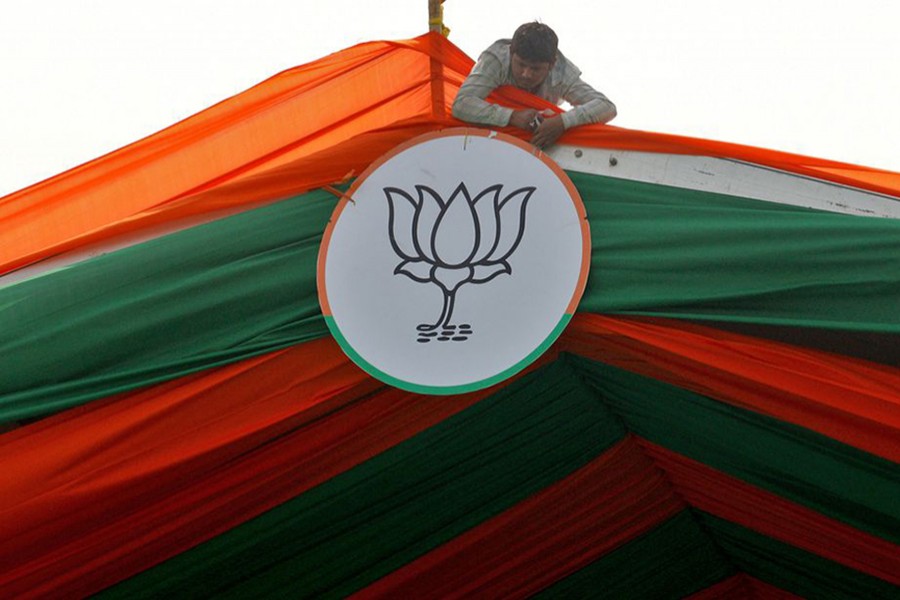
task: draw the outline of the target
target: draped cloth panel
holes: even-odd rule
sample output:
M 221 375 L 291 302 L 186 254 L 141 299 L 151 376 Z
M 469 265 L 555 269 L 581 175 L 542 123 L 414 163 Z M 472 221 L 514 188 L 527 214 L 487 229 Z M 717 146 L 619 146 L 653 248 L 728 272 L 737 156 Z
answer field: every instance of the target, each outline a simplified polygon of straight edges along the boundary
M 358 593 L 359 598 L 432 598 L 485 596 L 512 598 L 526 598 L 660 524 L 685 507 L 670 489 L 661 474 L 630 438 L 622 442 L 582 469 L 503 514 L 385 577 Z
M 4 592 L 81 588 L 87 594 L 209 539 L 208 558 L 197 563 L 191 551 L 165 566 L 165 590 L 183 589 L 204 563 L 216 574 L 229 538 L 216 538 L 265 510 L 304 511 L 314 499 L 307 494 L 330 480 L 335 502 L 343 497 L 341 476 L 369 481 L 367 460 L 391 461 L 389 448 L 405 443 L 412 446 L 396 455 L 430 457 L 450 439 L 479 448 L 485 434 L 469 428 L 478 422 L 464 417 L 471 409 L 480 414 L 494 404 L 509 407 L 501 423 L 536 418 L 552 427 L 583 422 L 591 401 L 564 360 L 500 390 L 445 399 L 384 389 L 347 362 L 331 340 L 322 340 L 121 398 L 88 405 L 5 435 L 2 455 L 13 486 L 4 488 L 4 535 L 12 544 L 4 564 L 20 566 L 5 573 Z M 805 547 L 813 533 L 833 541 L 816 547 L 829 558 L 890 580 L 897 547 L 883 538 L 894 525 L 886 524 L 880 538 L 842 523 L 854 520 L 836 496 L 824 508 L 809 490 L 786 504 L 787 487 L 778 481 L 760 480 L 750 487 L 702 464 L 715 463 L 705 453 L 728 454 L 732 438 L 754 448 L 801 458 L 824 440 L 766 421 L 689 395 L 696 408 L 680 411 L 684 423 L 705 422 L 718 432 L 684 458 L 659 445 L 680 446 L 653 432 L 654 422 L 671 423 L 670 414 L 648 412 L 662 393 L 680 395 L 676 389 L 594 363 L 578 362 L 578 369 L 605 373 L 599 403 L 621 411 L 620 400 L 606 392 L 615 381 L 624 382 L 634 407 L 623 413 L 625 427 L 649 436 L 647 444 L 620 443 L 623 424 L 603 408 L 597 417 L 613 446 L 597 446 L 596 471 L 575 471 L 531 495 L 402 568 L 389 571 L 366 594 L 436 579 L 428 574 L 447 576 L 449 586 L 462 586 L 457 573 L 472 574 L 470 560 L 485 570 L 485 579 L 509 593 L 528 568 L 570 576 L 665 521 L 687 500 L 691 506 L 754 527 L 780 504 L 780 516 L 802 525 L 792 534 L 776 521 L 774 536 Z M 829 455 L 845 454 L 849 464 L 872 465 L 854 474 L 846 466 L 840 480 L 851 476 L 866 490 L 889 486 L 890 470 L 879 475 L 880 462 L 834 445 Z M 260 522 L 229 534 L 248 541 L 280 535 Z M 491 539 L 511 553 L 493 569 L 482 553 Z M 788 480 L 807 479 L 807 490 L 829 485 L 786 464 Z M 790 436 L 777 443 L 751 425 L 756 420 Z M 747 449 L 736 453 L 737 478 L 757 478 L 739 465 L 754 455 Z M 569 420 L 572 408 L 557 413 L 552 398 L 566 405 L 580 398 L 579 420 Z M 426 453 L 411 436 L 428 431 L 437 439 Z M 533 525 L 539 542 L 557 544 L 539 553 L 524 532 Z M 130 596 L 138 589 L 159 589 L 140 577 L 121 591 Z M 257 398 L 260 380 L 279 393 Z M 502 536 L 512 531 L 523 533 L 520 547 Z M 675 483 L 675 490 L 659 484 L 662 471 Z M 383 485 L 365 484 L 364 500 Z M 556 434 L 539 438 L 559 450 Z M 329 521 L 317 516 L 307 526 L 320 527 Z M 623 500 L 621 516 L 606 513 Z M 844 496 L 861 498 L 857 490 L 842 490 Z M 209 579 L 204 574 L 196 584 L 205 590 Z M 401 468 L 398 484 L 413 473 Z M 520 469 L 534 460 L 509 462 Z M 729 416 L 716 427 L 717 412 Z M 473 491 L 486 485 L 476 478 Z M 432 511 L 411 508 L 418 516 Z M 44 523 L 51 509 L 57 518 Z M 197 564 L 185 572 L 179 564 Z M 218 417 L 207 424 L 205 414 Z
M 315 264 L 322 232 L 338 198 L 326 190 L 313 191 L 121 249 L 0 290 L 0 309 L 5 325 L 0 332 L 0 355 L 6 357 L 6 376 L 0 380 L 0 422 L 35 418 L 92 400 L 300 343 L 328 334 L 317 302 Z M 592 269 L 580 310 L 593 313 L 661 316 L 741 324 L 823 328 L 837 333 L 894 335 L 899 329 L 895 301 L 900 295 L 900 220 L 859 218 L 713 194 L 575 173 L 571 175 L 587 207 L 593 236 Z M 875 376 L 883 396 L 897 381 Z M 870 369 L 856 377 L 861 380 L 877 373 Z
M 679 494 L 693 507 L 819 555 L 851 568 L 900 586 L 900 546 L 860 532 L 812 511 L 786 501 L 780 497 L 751 486 L 663 448 L 649 443 L 643 443 L 646 452 L 671 480 Z
M 581 313 L 573 321 L 563 340 L 562 347 L 569 352 L 631 371 L 816 431 L 836 440 L 896 462 L 900 462 L 900 370 L 887 366 L 731 333 L 694 324 L 662 319 L 628 319 Z
M 5 474 L 0 511 L 4 516 L 0 532 L 6 541 L 0 554 L 6 574 L 0 589 L 12 594 L 55 589 L 97 591 L 98 582 L 112 582 L 130 568 L 143 567 L 218 534 L 319 484 L 483 398 L 485 393 L 472 394 L 453 402 L 428 401 L 397 390 L 387 390 L 349 363 L 332 340 L 325 339 L 159 386 L 57 416 L 0 438 Z M 44 522 L 48 512 L 55 515 L 53 522 Z M 267 393 L 260 394 L 259 384 L 265 382 Z
M 474 62 L 448 40 L 432 32 L 405 42 L 367 42 L 281 73 L 256 86 L 153 135 L 38 184 L 0 198 L 0 219 L 7 225 L 0 253 L 0 274 L 87 243 L 146 228 L 151 222 L 175 223 L 200 214 L 215 214 L 230 202 L 217 191 L 251 178 L 258 193 L 240 198 L 239 204 L 288 197 L 360 172 L 372 159 L 410 138 L 409 122 L 419 122 L 419 131 L 439 129 L 450 124 L 447 108 Z M 900 197 L 900 174 L 876 169 L 728 143 L 603 126 L 588 126 L 566 133 L 563 142 L 596 147 L 734 158 Z M 330 181 L 322 182 L 323 174 L 303 166 L 306 161 L 341 145 L 344 158 L 337 170 L 328 169 Z M 514 107 L 555 108 L 520 90 L 505 88 L 494 95 L 497 100 Z M 444 93 L 444 110 L 433 101 L 432 82 L 439 80 Z
M 10 232 L 0 250 L 0 273 L 57 252 L 72 240 L 182 198 L 289 163 L 363 133 L 405 119 L 432 114 L 430 54 L 440 55 L 446 62 L 448 93 L 452 93 L 454 65 L 465 61 L 464 55 L 453 47 L 438 47 L 441 41 L 429 35 L 406 42 L 378 42 L 360 45 L 281 73 L 244 92 L 149 137 L 38 184 L 0 199 L 0 219 L 9 225 Z

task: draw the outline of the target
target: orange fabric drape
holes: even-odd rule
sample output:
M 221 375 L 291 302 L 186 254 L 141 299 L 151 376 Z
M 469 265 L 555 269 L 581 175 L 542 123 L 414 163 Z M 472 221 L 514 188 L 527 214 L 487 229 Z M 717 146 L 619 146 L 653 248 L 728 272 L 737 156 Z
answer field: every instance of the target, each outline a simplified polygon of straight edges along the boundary
M 443 38 L 426 35 L 406 42 L 374 42 L 355 46 L 306 65 L 287 70 L 250 89 L 151 136 L 50 179 L 0 199 L 0 217 L 4 230 L 4 242 L 0 248 L 0 274 L 57 252 L 57 245 L 182 198 L 295 161 L 364 133 L 412 118 L 432 115 L 430 56 L 439 57 L 444 64 L 444 78 L 461 81 L 462 75 L 452 77 L 454 64 L 466 69 L 467 57 L 454 47 L 443 43 Z M 180 218 L 177 210 L 173 212 L 170 219 Z M 455 94 L 451 84 L 446 93 Z
M 227 530 L 384 450 L 487 396 L 492 390 L 450 398 L 419 396 L 382 387 L 350 363 L 331 339 L 324 339 L 104 401 L 95 402 L 0 436 L 0 530 L 1 593 L 14 594 L 28 590 L 79 590 L 90 593 Z M 553 360 L 559 351 L 568 351 L 665 381 L 814 430 L 895 461 L 898 455 L 896 369 L 663 319 L 618 318 L 579 314 L 556 345 L 532 369 Z M 527 570 L 534 559 L 525 553 L 509 565 Z M 427 560 L 469 560 L 451 550 Z M 481 544 L 480 532 L 459 542 Z M 715 515 L 729 508 L 702 505 Z M 432 569 L 423 562 L 412 569 Z
M 31 254 L 19 256 L 7 266 L 14 268 L 27 265 L 46 257 L 81 248 L 93 244 L 113 243 L 123 240 L 126 246 L 131 235 L 140 240 L 137 232 L 176 230 L 296 194 L 347 180 L 359 174 L 368 164 L 399 144 L 415 136 L 434 131 L 450 121 L 429 118 L 412 119 L 368 132 L 305 157 L 271 169 L 263 174 L 251 174 L 190 196 L 178 198 L 117 221 L 113 221 L 90 231 L 74 232 L 70 238 L 60 240 L 42 248 L 35 248 Z
M 900 462 L 900 369 L 878 364 L 667 319 L 618 318 L 578 313 L 559 342 L 562 349 L 681 387 L 707 396 L 799 425 L 892 461 Z
M 137 562 L 144 568 L 191 540 L 190 524 L 201 518 L 210 536 L 288 498 L 356 462 L 377 452 L 387 431 L 379 431 L 374 440 L 363 434 L 344 451 L 328 458 L 317 456 L 316 447 L 328 449 L 337 434 L 316 427 L 316 418 L 355 401 L 380 387 L 348 362 L 333 341 L 322 340 L 105 401 L 95 402 L 9 433 L 0 438 L 0 536 L 0 596 L 19 597 L 24 594 L 93 592 L 123 575 Z M 304 465 L 283 436 L 306 430 L 305 451 L 316 457 L 316 466 L 298 478 L 291 461 Z M 285 492 L 286 482 L 296 478 L 297 489 Z M 368 410 L 350 416 L 365 419 Z M 265 393 L 258 385 L 266 381 Z
M 53 593 L 88 594 L 214 536 L 375 455 L 485 397 L 492 389 L 455 398 L 426 398 L 383 388 L 351 364 L 331 340 L 321 340 L 86 406 L 2 435 L 0 444 L 0 565 L 0 595 Z M 39 184 L 0 199 L 0 273 L 88 244 L 282 198 L 352 177 L 388 150 L 419 134 L 460 124 L 436 109 L 431 81 L 442 77 L 444 103 L 448 105 L 473 62 L 442 36 L 426 35 L 413 40 L 363 44 L 281 74 L 161 132 Z M 896 462 L 900 460 L 900 370 L 664 319 L 627 319 L 578 314 L 556 347 L 642 374 L 799 425 Z M 603 461 L 633 461 L 635 473 L 646 467 L 632 449 L 602 456 L 592 468 L 506 513 L 396 574 L 398 585 L 415 587 L 443 561 L 479 568 L 469 551 L 480 544 L 509 559 L 498 566 L 530 573 L 537 563 L 558 574 L 570 567 L 550 552 L 538 556 L 520 544 L 516 559 L 502 553 L 519 537 L 502 534 L 512 529 L 546 550 L 556 535 L 569 536 L 595 553 L 617 543 L 616 523 L 598 518 L 595 529 L 525 529 L 530 517 L 570 505 L 571 510 L 609 509 L 624 500 L 656 502 L 651 512 L 631 524 L 638 530 L 676 506 L 667 495 L 636 497 L 641 488 L 629 485 L 630 469 L 609 469 Z M 588 146 L 731 157 L 900 196 L 899 174 L 737 145 L 593 125 L 566 134 L 563 142 Z M 753 499 L 761 494 L 661 455 L 688 491 L 694 479 L 709 478 Z M 827 530 L 829 553 L 847 562 L 839 547 L 851 534 L 830 522 L 813 521 Z M 520 90 L 499 90 L 497 97 L 512 105 L 541 105 Z M 736 509 L 695 494 L 691 497 L 715 515 Z M 590 482 L 598 494 L 571 505 L 581 485 Z M 792 529 L 792 544 L 817 542 Z M 753 527 L 772 526 L 749 508 Z M 881 571 L 897 567 L 878 553 L 878 567 Z M 790 515 L 813 518 L 780 504 Z
M 451 397 L 421 396 L 381 385 L 351 363 L 330 337 L 71 410 L 0 436 L 0 597 L 40 596 L 46 594 L 89 595 L 232 528 L 359 464 L 485 398 L 497 388 Z M 550 352 L 530 368 L 538 368 L 554 357 Z
M 162 223 L 178 223 L 199 215 L 214 216 L 225 207 L 240 207 L 297 194 L 360 172 L 378 155 L 420 133 L 463 124 L 448 117 L 450 104 L 474 61 L 441 35 L 428 34 L 404 42 L 367 42 L 277 75 L 254 87 L 151 136 L 50 179 L 0 199 L 0 220 L 4 228 L 4 243 L 0 248 L 0 275 L 72 248 Z M 740 145 L 597 125 L 569 131 L 561 142 L 602 148 L 729 157 L 900 196 L 900 174 Z M 545 102 L 518 89 L 500 88 L 494 99 L 509 106 L 549 107 Z M 234 182 L 251 182 L 260 188 L 242 197 L 235 195 L 249 186 L 231 187 L 225 198 L 204 193 Z M 443 110 L 433 94 L 442 88 Z M 332 165 L 325 164 L 325 157 L 336 160 Z M 517 129 L 507 132 L 523 137 Z

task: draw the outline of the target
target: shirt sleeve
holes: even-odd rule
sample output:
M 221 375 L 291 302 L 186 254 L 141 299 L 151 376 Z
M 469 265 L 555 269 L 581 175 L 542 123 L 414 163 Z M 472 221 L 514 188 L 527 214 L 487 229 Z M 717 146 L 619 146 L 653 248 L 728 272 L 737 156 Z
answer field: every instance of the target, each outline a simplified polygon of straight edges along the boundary
M 561 115 L 566 129 L 592 123 L 605 123 L 613 119 L 617 113 L 616 107 L 606 96 L 579 78 L 565 92 L 562 98 L 575 107 Z
M 508 125 L 513 109 L 487 102 L 485 99 L 493 90 L 501 85 L 503 81 L 502 63 L 497 57 L 489 53 L 483 53 L 462 85 L 454 101 L 452 108 L 453 116 L 463 121 L 471 123 L 503 127 Z

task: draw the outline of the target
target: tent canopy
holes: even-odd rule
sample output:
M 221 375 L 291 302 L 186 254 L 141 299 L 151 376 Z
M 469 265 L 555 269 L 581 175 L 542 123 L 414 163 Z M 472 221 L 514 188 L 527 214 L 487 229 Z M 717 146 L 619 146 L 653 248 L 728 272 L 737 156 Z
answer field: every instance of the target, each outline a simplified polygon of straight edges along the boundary
M 384 386 L 357 369 L 328 337 L 316 299 L 315 264 L 321 234 L 345 185 L 386 151 L 420 134 L 458 125 L 447 109 L 473 61 L 437 33 L 411 40 L 363 44 L 280 74 L 142 141 L 1 199 L 0 294 L 0 418 L 7 430 L 0 438 L 0 591 L 9 596 L 99 593 L 131 597 L 176 594 L 423 597 L 607 594 L 613 597 L 896 597 L 900 583 L 900 374 L 895 357 L 900 337 L 900 220 L 859 217 L 579 172 L 569 173 L 586 204 L 593 238 L 592 273 L 579 312 L 558 342 L 526 372 L 495 388 L 458 396 L 425 397 Z M 569 131 L 560 142 L 576 147 L 730 158 L 900 199 L 900 174 L 738 145 L 602 126 Z M 547 107 L 519 89 L 500 89 L 494 99 L 507 105 Z

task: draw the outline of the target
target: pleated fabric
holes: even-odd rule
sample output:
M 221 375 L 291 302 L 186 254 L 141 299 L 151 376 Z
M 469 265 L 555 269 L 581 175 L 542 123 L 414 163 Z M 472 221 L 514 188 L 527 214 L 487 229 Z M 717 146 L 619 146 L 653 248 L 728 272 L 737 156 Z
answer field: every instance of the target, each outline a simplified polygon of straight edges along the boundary
M 458 125 L 446 110 L 473 62 L 443 37 L 432 33 L 410 41 L 365 43 L 281 74 L 155 135 L 0 200 L 0 365 L 0 597 L 332 597 L 897 598 L 900 590 L 900 371 L 895 358 L 900 339 L 900 221 L 846 215 L 577 172 L 568 173 L 586 205 L 592 233 L 591 275 L 577 315 L 552 348 L 522 374 L 486 390 L 453 396 L 422 396 L 377 383 L 351 363 L 329 335 L 316 299 L 316 257 L 324 228 L 347 184 L 383 153 L 420 134 Z M 562 141 L 576 146 L 727 157 L 900 198 L 900 174 L 767 150 L 605 126 L 590 126 L 566 133 Z M 546 106 L 520 90 L 500 89 L 494 99 L 510 106 Z M 864 359 L 850 348 L 877 339 L 882 348 Z

